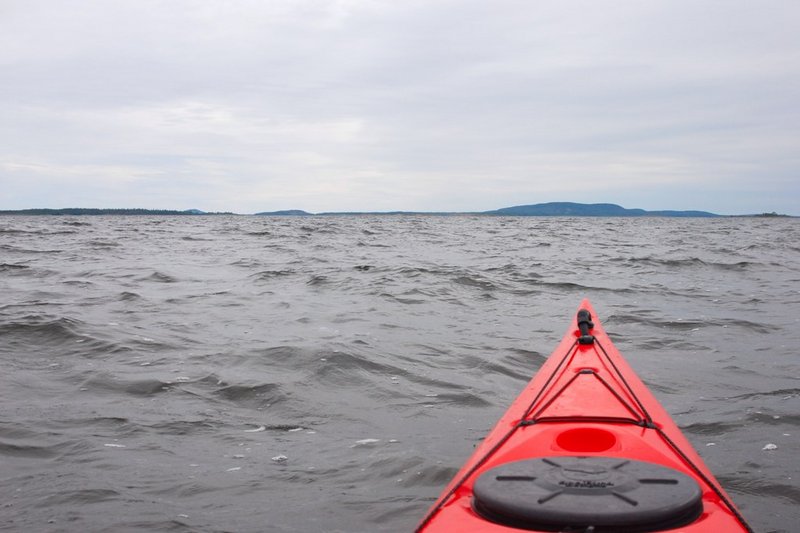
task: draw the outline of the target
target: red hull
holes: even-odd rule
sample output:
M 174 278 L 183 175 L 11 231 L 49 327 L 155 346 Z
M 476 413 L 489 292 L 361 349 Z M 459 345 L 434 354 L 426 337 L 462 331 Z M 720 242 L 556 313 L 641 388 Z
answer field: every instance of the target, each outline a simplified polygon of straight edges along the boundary
M 504 525 L 484 518 L 475 510 L 475 481 L 488 470 L 513 462 L 544 457 L 609 457 L 651 463 L 684 473 L 695 480 L 702 494 L 702 508 L 697 518 L 687 525 L 650 531 L 697 532 L 751 532 L 727 495 L 667 413 L 618 352 L 596 319 L 590 332 L 594 340 L 591 344 L 579 344 L 579 322 L 577 317 L 563 340 L 450 483 L 416 530 L 425 533 L 540 531 L 544 530 Z M 594 317 L 595 313 L 587 299 L 580 305 Z

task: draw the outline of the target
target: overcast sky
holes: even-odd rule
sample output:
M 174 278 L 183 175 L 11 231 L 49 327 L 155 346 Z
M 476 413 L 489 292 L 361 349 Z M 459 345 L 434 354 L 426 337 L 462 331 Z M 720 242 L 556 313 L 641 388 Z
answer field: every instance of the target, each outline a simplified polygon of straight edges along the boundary
M 316 212 L 336 210 L 480 210 L 551 201 L 607 202 L 648 209 L 702 209 L 730 215 L 771 211 L 800 215 L 800 0 L 590 0 L 584 1 L 306 0 L 0 0 L 0 210 L 39 207 L 131 207 L 220 210 L 244 213 L 295 208 Z

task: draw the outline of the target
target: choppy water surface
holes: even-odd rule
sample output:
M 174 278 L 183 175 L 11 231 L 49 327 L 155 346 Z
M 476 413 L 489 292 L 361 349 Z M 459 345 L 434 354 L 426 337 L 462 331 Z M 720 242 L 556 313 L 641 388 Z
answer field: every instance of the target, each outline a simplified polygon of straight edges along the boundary
M 581 219 L 386 216 L 283 218 L 233 217 L 0 217 L 0 527 L 19 531 L 409 531 L 563 335 L 581 298 L 589 297 L 617 346 L 678 422 L 758 531 L 796 531 L 800 496 L 800 222 L 790 219 Z

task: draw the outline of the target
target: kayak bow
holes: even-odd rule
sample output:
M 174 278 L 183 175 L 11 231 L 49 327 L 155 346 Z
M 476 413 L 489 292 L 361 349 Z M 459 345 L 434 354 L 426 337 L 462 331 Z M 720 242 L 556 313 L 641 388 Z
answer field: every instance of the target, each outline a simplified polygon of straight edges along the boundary
M 732 501 L 664 409 L 621 356 L 597 320 L 589 300 L 584 300 L 567 335 L 456 475 L 417 528 L 416 532 L 471 532 L 552 531 L 636 533 L 665 531 L 696 532 L 752 532 Z

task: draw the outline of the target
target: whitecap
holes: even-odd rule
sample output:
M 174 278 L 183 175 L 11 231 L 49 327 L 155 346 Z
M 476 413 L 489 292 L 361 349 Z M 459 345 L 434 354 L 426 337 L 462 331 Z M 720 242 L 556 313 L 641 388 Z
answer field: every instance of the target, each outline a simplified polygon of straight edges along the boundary
M 370 438 L 365 438 L 367 439 L 362 439 L 355 442 L 355 444 L 351 445 L 352 448 L 364 446 L 368 446 L 376 443 L 380 441 L 380 439 Z

